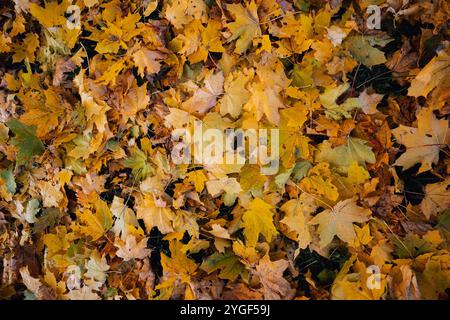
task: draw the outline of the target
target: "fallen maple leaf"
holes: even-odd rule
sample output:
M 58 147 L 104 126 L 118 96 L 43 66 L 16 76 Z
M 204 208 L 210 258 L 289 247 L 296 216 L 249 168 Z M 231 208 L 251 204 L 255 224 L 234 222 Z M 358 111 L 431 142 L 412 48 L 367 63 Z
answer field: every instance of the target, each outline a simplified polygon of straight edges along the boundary
M 312 239 L 310 233 L 308 223 L 310 219 L 310 215 L 318 208 L 314 203 L 314 198 L 304 193 L 302 193 L 298 199 L 292 199 L 286 202 L 280 209 L 286 213 L 286 215 L 280 222 L 286 225 L 289 231 L 294 232 L 294 236 L 293 239 L 297 240 L 300 249 L 305 249 L 309 245 Z
M 417 115 L 418 122 L 418 127 L 408 127 L 401 125 L 398 128 L 391 130 L 398 143 L 405 145 L 408 150 L 396 160 L 395 165 L 401 166 L 406 170 L 417 163 L 421 163 L 418 173 L 430 170 L 432 165 L 438 162 L 440 149 L 446 146 L 450 141 L 450 133 L 448 129 L 448 122 L 443 119 L 439 121 L 430 109 L 425 108 L 420 110 Z
M 290 299 L 292 296 L 293 291 L 288 281 L 283 278 L 283 271 L 287 268 L 289 264 L 287 260 L 279 260 L 272 262 L 267 254 L 260 261 L 256 268 L 255 274 L 259 277 L 262 285 L 263 293 L 265 299 L 271 300 Z
M 338 236 L 342 240 L 348 243 L 352 242 L 355 238 L 356 234 L 352 223 L 362 223 L 367 221 L 371 212 L 369 209 L 365 209 L 357 206 L 355 199 L 348 199 L 339 202 L 331 209 L 327 209 L 321 212 L 312 218 L 309 224 L 314 225 L 319 225 L 318 230 L 320 237 L 320 246 L 324 247 L 331 243 L 334 236 Z
M 116 243 L 115 246 L 120 249 L 116 253 L 116 255 L 124 259 L 124 261 L 128 261 L 134 259 L 143 259 L 150 256 L 151 250 L 147 248 L 147 244 L 148 238 L 144 238 L 137 242 L 136 238 L 132 235 L 128 235 L 124 243 Z
M 444 181 L 432 184 L 426 185 L 425 190 L 425 196 L 422 201 L 420 205 L 422 211 L 428 220 L 432 215 L 436 215 L 450 207 L 450 178 L 446 178 Z
M 252 0 L 246 7 L 243 7 L 242 4 L 231 4 L 227 5 L 227 10 L 231 12 L 235 17 L 235 21 L 227 25 L 231 32 L 232 32 L 232 36 L 227 41 L 232 41 L 237 39 L 236 44 L 235 53 L 241 54 L 246 51 L 251 44 L 254 38 L 261 35 L 261 31 L 259 25 L 259 20 L 257 11 L 257 7 L 256 3 Z
M 273 212 L 271 211 L 272 207 L 268 204 L 259 198 L 255 198 L 249 205 L 249 209 L 244 214 L 242 218 L 242 224 L 244 228 L 244 233 L 248 246 L 255 246 L 258 240 L 259 233 L 265 237 L 268 242 L 270 242 L 274 236 L 278 234 L 278 233 L 273 223 Z

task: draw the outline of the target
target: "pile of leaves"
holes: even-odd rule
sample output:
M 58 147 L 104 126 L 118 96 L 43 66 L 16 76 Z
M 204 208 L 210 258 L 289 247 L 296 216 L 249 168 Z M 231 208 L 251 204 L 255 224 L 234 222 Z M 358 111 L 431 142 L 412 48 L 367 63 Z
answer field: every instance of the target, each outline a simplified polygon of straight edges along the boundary
M 215 1 L 211 0 L 4 0 L 0 12 L 0 299 L 447 299 L 450 285 L 449 113 L 450 79 L 449 2 L 444 0 L 294 0 Z M 259 164 L 213 165 L 175 164 L 171 157 L 173 129 L 192 129 L 195 120 L 202 120 L 205 128 L 280 129 L 280 170 L 274 175 L 262 175 Z M 369 27 L 370 5 L 377 5 L 381 14 L 380 28 Z

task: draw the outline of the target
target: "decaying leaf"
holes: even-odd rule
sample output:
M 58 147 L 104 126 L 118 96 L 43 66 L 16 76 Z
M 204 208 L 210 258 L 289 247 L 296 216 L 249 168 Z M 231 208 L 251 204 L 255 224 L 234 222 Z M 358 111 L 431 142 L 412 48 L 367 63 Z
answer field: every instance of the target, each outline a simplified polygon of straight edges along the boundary
M 348 199 L 338 203 L 331 209 L 324 210 L 313 218 L 309 223 L 313 225 L 319 224 L 318 229 L 320 237 L 320 245 L 323 247 L 327 246 L 333 239 L 335 235 L 345 242 L 351 242 L 355 239 L 356 235 L 354 230 L 353 223 L 361 223 L 366 222 L 369 218 L 370 210 L 359 207 L 356 203 L 354 199 Z

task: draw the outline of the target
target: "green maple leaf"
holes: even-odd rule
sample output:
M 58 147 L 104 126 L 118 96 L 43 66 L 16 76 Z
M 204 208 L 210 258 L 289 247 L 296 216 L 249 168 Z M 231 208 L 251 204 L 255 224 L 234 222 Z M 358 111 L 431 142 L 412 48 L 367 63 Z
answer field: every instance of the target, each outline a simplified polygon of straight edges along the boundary
M 385 63 L 386 59 L 384 53 L 380 50 L 374 47 L 372 47 L 370 42 L 368 38 L 360 35 L 351 36 L 346 38 L 345 43 L 346 45 L 353 56 L 357 61 L 369 67 L 380 64 Z
M 450 281 L 444 270 L 443 271 L 439 261 L 429 260 L 426 265 L 424 270 L 422 274 L 418 274 L 417 278 L 421 293 L 422 297 L 420 298 L 427 300 L 435 300 L 439 298 L 439 293 L 444 293 L 446 289 L 450 287 Z
M 33 232 L 35 233 L 39 233 L 43 232 L 46 228 L 55 226 L 59 223 L 64 214 L 60 209 L 56 208 L 45 208 L 42 213 L 42 214 L 35 223 L 33 227 Z
M 12 119 L 5 123 L 11 131 L 15 134 L 15 137 L 11 139 L 11 143 L 19 148 L 17 159 L 16 161 L 17 165 L 26 165 L 31 159 L 34 156 L 42 154 L 45 148 L 43 144 L 40 139 L 36 135 L 36 126 L 28 126 L 15 119 Z
M 432 251 L 432 245 L 425 240 L 421 239 L 417 234 L 408 233 L 405 238 L 401 240 L 396 237 L 392 237 L 392 241 L 396 247 L 395 252 L 399 258 L 403 259 L 404 258 L 413 258 L 417 257 L 421 255 Z
M 437 227 L 440 231 L 445 240 L 445 243 L 448 248 L 450 245 L 450 209 L 448 209 L 442 213 L 439 217 Z
M 6 184 L 6 188 L 9 193 L 13 194 L 16 192 L 16 188 L 17 186 L 14 177 L 13 171 L 11 167 L 0 171 L 0 177 L 4 180 Z
M 366 162 L 372 164 L 376 162 L 376 159 L 371 147 L 367 145 L 367 141 L 361 139 L 349 137 L 344 144 L 334 148 L 327 142 L 322 143 L 316 159 L 318 161 L 325 161 L 336 167 L 341 171 L 346 172 L 349 166 L 354 162 L 355 162 L 359 165 L 365 166 Z
M 132 169 L 133 176 L 137 179 L 143 180 L 154 172 L 153 169 L 147 160 L 147 156 L 144 152 L 137 148 L 134 148 L 131 153 L 130 157 L 129 157 L 123 161 L 124 166 L 128 168 Z
M 232 252 L 225 253 L 215 253 L 202 263 L 201 268 L 209 274 L 217 270 L 221 270 L 218 276 L 219 278 L 234 281 L 244 270 L 244 266 L 239 260 L 237 256 Z

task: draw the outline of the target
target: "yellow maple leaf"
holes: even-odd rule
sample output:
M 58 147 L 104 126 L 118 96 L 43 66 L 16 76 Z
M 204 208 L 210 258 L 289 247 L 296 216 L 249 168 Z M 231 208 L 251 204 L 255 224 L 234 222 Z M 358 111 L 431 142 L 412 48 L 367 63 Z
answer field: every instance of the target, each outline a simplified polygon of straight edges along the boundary
M 172 225 L 172 221 L 174 218 L 174 214 L 172 210 L 162 201 L 154 199 L 153 195 L 145 194 L 143 197 L 139 198 L 136 207 L 137 219 L 143 219 L 148 232 L 154 227 L 157 227 L 161 233 L 165 234 L 174 231 Z
M 450 192 L 449 188 L 450 182 L 450 177 L 447 177 L 444 181 L 432 184 L 426 185 L 425 190 L 425 196 L 421 202 L 420 207 L 425 216 L 429 219 L 433 215 L 435 215 L 449 208 L 450 206 Z
M 423 96 L 426 97 L 432 90 L 440 85 L 444 81 L 449 78 L 450 74 L 450 56 L 445 50 L 441 50 L 436 57 L 435 57 L 423 68 L 412 82 L 408 90 L 408 95 L 415 97 Z
M 331 176 L 331 172 L 329 168 L 329 163 L 321 162 L 312 168 L 308 173 L 307 177 L 306 177 L 300 181 L 300 185 L 301 189 L 307 192 L 318 196 L 322 196 L 332 201 L 336 201 L 339 196 L 338 191 L 336 187 L 333 183 Z
M 126 17 L 121 17 L 120 15 L 116 16 L 114 21 L 107 20 L 100 30 L 93 28 L 85 27 L 93 33 L 87 38 L 97 42 L 95 50 L 99 53 L 104 54 L 110 53 L 115 55 L 121 47 L 123 49 L 128 49 L 128 42 L 141 33 L 144 30 L 136 26 L 141 17 L 138 13 L 134 14 L 130 13 Z M 109 11 L 105 10 L 104 14 Z
M 48 233 L 43 236 L 43 243 L 47 246 L 48 252 L 48 258 L 50 258 L 57 254 L 65 253 L 68 248 L 69 248 L 70 244 L 67 238 L 67 230 L 64 226 L 59 226 L 55 228 L 55 233 Z
M 18 15 L 16 15 L 16 19 L 13 23 L 13 26 L 11 32 L 8 34 L 12 37 L 13 37 L 24 32 L 25 32 L 25 24 L 24 26 L 25 20 L 22 14 Z
M 264 236 L 267 242 L 271 242 L 273 237 L 278 234 L 273 222 L 273 217 L 272 206 L 265 202 L 259 198 L 255 198 L 255 199 L 251 201 L 249 205 L 249 209 L 243 214 L 242 220 L 242 224 L 244 228 L 244 235 L 248 246 L 255 246 L 258 240 L 260 234 Z
M 315 225 L 319 225 L 318 230 L 320 237 L 320 245 L 322 248 L 330 244 L 336 234 L 341 240 L 349 243 L 355 240 L 356 234 L 353 225 L 354 222 L 360 223 L 365 222 L 368 220 L 371 213 L 370 209 L 365 209 L 357 206 L 355 199 L 348 199 L 339 202 L 331 209 L 327 209 L 321 212 L 312 219 L 308 224 Z
M 13 46 L 14 55 L 13 56 L 13 61 L 14 63 L 23 61 L 23 60 L 27 59 L 31 63 L 35 61 L 36 55 L 35 57 L 35 52 L 40 44 L 38 35 L 37 35 L 33 33 L 28 33 L 22 43 Z
M 248 90 L 251 92 L 251 96 L 248 102 L 244 106 L 245 110 L 255 114 L 256 121 L 260 121 L 264 115 L 269 122 L 275 125 L 279 125 L 280 119 L 279 109 L 281 109 L 285 107 L 284 99 L 282 97 L 281 92 L 287 88 L 290 82 L 285 73 L 283 65 L 274 55 L 268 55 L 268 58 L 257 64 L 256 75 L 256 79 L 248 86 Z
M 295 105 L 294 107 L 281 110 L 280 133 L 280 158 L 282 163 L 285 168 L 291 168 L 299 158 L 307 159 L 310 157 L 309 146 L 309 138 L 303 135 L 301 131 L 301 128 L 307 119 L 308 110 L 299 105 Z
M 190 22 L 195 19 L 200 20 L 203 18 L 206 12 L 206 3 L 202 0 L 172 0 L 165 8 L 164 14 L 166 18 L 175 28 L 179 29 Z
M 300 249 L 305 249 L 309 245 L 312 240 L 309 228 L 308 221 L 310 220 L 310 216 L 317 208 L 314 202 L 314 198 L 304 193 L 302 193 L 298 199 L 292 199 L 286 202 L 280 209 L 286 213 L 285 217 L 279 221 L 286 225 L 289 231 L 286 235 L 290 238 L 297 241 Z
M 165 58 L 163 54 L 157 51 L 153 51 L 145 48 L 139 48 L 132 54 L 134 62 L 138 69 L 138 72 L 142 78 L 145 76 L 145 72 L 148 74 L 158 73 L 160 71 L 161 65 L 158 60 Z
M 169 243 L 170 257 L 162 252 L 161 257 L 161 264 L 167 275 L 166 279 L 155 288 L 162 291 L 159 298 L 169 299 L 172 294 L 175 284 L 175 280 L 185 284 L 185 299 L 189 300 L 195 298 L 195 295 L 189 285 L 192 276 L 195 274 L 198 267 L 194 261 L 188 258 L 184 250 L 183 250 L 185 246 L 179 241 L 175 239 L 171 239 Z
M 187 181 L 194 183 L 195 189 L 198 192 L 204 191 L 203 190 L 205 186 L 205 182 L 208 181 L 208 180 L 203 171 L 204 170 L 196 170 L 188 173 L 187 177 Z
M 236 178 L 231 178 L 225 177 L 220 179 L 210 180 L 206 182 L 206 186 L 209 194 L 214 198 L 224 193 L 223 201 L 227 205 L 232 205 L 240 191 L 241 191 L 241 187 L 239 182 L 237 182 Z
M 367 268 L 365 264 L 356 259 L 356 255 L 353 255 L 344 265 L 334 280 L 331 290 L 331 298 L 334 300 L 379 300 L 385 292 L 387 282 L 386 275 L 382 274 L 376 275 L 367 272 Z M 352 268 L 354 272 L 350 272 L 350 268 Z
M 356 234 L 353 225 L 354 222 L 361 223 L 367 221 L 371 212 L 369 209 L 365 209 L 357 206 L 354 198 L 338 202 L 332 209 L 327 209 L 321 212 L 308 222 L 312 225 L 319 225 L 318 229 L 317 229 L 320 235 L 320 245 L 322 248 L 328 245 L 332 241 L 334 236 L 338 236 L 342 240 L 346 242 L 350 242 L 354 241 Z
M 222 45 L 220 30 L 222 26 L 221 22 L 210 19 L 205 29 L 197 20 L 193 21 L 185 30 L 184 45 L 181 51 L 184 51 L 189 48 L 187 52 L 190 63 L 193 64 L 201 61 L 205 62 L 209 56 L 209 52 L 224 52 L 225 50 Z M 190 25 L 195 23 L 195 27 L 191 31 Z M 197 48 L 196 52 L 190 53 L 194 48 Z
M 37 128 L 36 132 L 38 137 L 42 138 L 48 133 L 59 125 L 62 117 L 66 111 L 70 108 L 57 93 L 54 89 L 46 89 L 43 93 L 42 97 L 34 94 L 31 92 L 24 93 L 19 94 L 20 99 L 23 101 L 26 108 L 26 112 L 19 119 L 26 124 L 31 125 L 35 125 Z
M 97 199 L 94 203 L 94 210 L 92 211 L 86 208 L 82 212 L 78 212 L 77 214 L 80 220 L 80 224 L 73 224 L 72 229 L 92 238 L 93 241 L 97 240 L 105 234 L 113 225 L 112 214 L 106 203 L 102 199 Z
M 287 127 L 291 127 L 296 128 L 302 127 L 305 122 L 306 122 L 308 113 L 308 109 L 303 106 L 299 103 L 296 103 L 293 107 L 284 109 L 280 111 L 281 118 L 282 120 L 282 125 L 285 121 Z
M 402 166 L 404 170 L 409 168 L 417 163 L 421 163 L 418 173 L 430 170 L 432 165 L 438 163 L 440 149 L 446 147 L 450 142 L 450 132 L 448 129 L 448 122 L 444 119 L 438 120 L 430 108 L 423 108 L 418 111 L 417 118 L 417 128 L 400 125 L 398 128 L 391 130 L 398 143 L 405 145 L 408 150 L 396 160 L 395 165 Z
M 370 229 L 369 224 L 365 224 L 362 228 L 356 225 L 354 225 L 354 227 L 356 235 L 352 244 L 351 245 L 357 248 L 363 245 L 367 245 L 372 239 L 371 235 L 370 234 Z
M 227 25 L 233 35 L 228 39 L 228 42 L 238 39 L 236 42 L 235 53 L 241 54 L 247 50 L 250 46 L 254 38 L 261 36 L 261 30 L 259 26 L 259 19 L 257 11 L 257 7 L 256 3 L 252 0 L 246 7 L 243 7 L 242 4 L 231 4 L 227 5 L 227 10 L 231 12 L 235 16 L 235 21 L 230 23 Z
M 218 98 L 223 92 L 224 77 L 222 71 L 215 74 L 211 72 L 205 78 L 203 87 L 197 88 L 192 97 L 182 103 L 182 108 L 190 113 L 197 113 L 203 115 L 208 111 L 215 106 Z
M 41 25 L 47 28 L 60 25 L 65 25 L 67 20 L 64 15 L 69 4 L 68 2 L 61 2 L 60 4 L 56 1 L 45 3 L 45 7 L 41 7 L 34 3 L 29 3 L 29 11 L 33 17 L 37 19 Z
M 250 92 L 246 89 L 246 85 L 253 76 L 253 69 L 244 69 L 240 72 L 234 72 L 229 74 L 225 80 L 224 87 L 224 94 L 222 98 L 219 103 L 220 107 L 220 114 L 224 116 L 229 113 L 233 118 L 237 118 L 241 114 L 243 105 L 247 102 L 250 96 Z
M 357 185 L 363 183 L 368 179 L 370 178 L 370 175 L 368 171 L 362 166 L 358 165 L 359 164 L 355 161 L 351 163 L 351 164 L 348 168 L 347 177 L 347 181 L 351 184 L 355 184 Z

